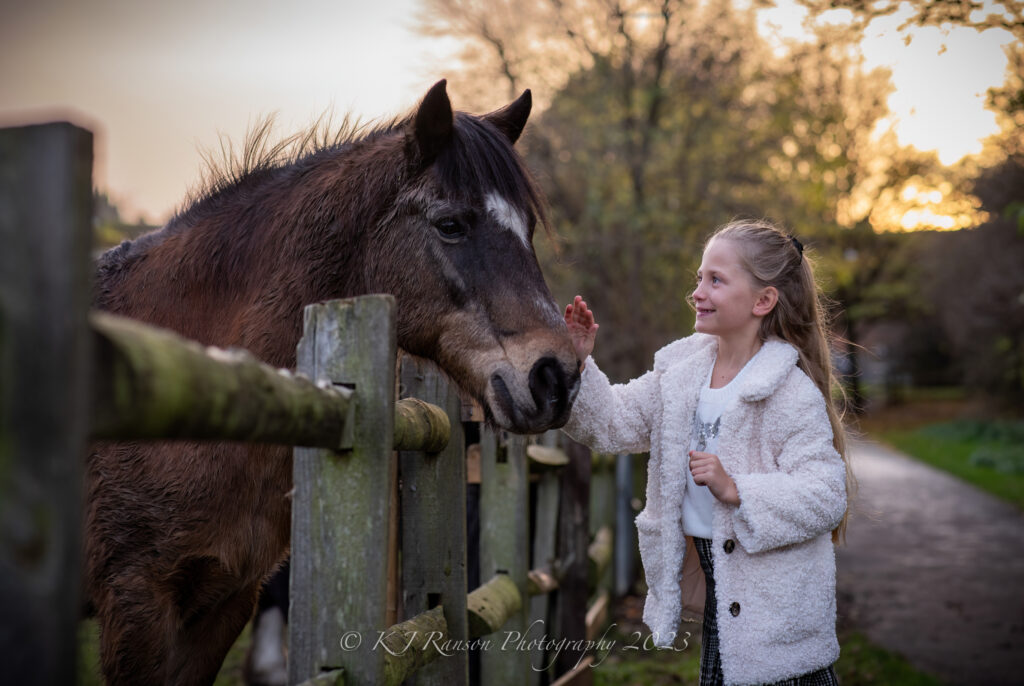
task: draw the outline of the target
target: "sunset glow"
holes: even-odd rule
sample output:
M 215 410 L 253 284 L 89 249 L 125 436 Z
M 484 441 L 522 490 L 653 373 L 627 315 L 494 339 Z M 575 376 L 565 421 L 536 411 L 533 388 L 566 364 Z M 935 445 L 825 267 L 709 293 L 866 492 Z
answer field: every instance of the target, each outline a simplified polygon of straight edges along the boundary
M 110 0 L 74 4 L 65 0 L 39 0 L 5 6 L 0 32 L 0 126 L 69 118 L 96 133 L 96 182 L 126 212 L 127 218 L 163 222 L 201 178 L 201 149 L 219 149 L 221 135 L 238 143 L 258 117 L 276 112 L 280 135 L 300 130 L 327 110 L 351 113 L 364 121 L 393 116 L 411 107 L 433 82 L 442 77 L 457 48 L 453 40 L 420 37 L 412 29 L 417 0 L 362 3 L 346 0 L 297 0 L 293 3 L 184 0 L 172 4 Z M 894 29 L 901 17 L 875 21 L 864 46 L 868 67 L 889 66 L 896 89 L 889 101 L 900 143 L 937 151 L 944 164 L 979 150 L 981 138 L 995 131 L 994 116 L 983 108 L 986 89 L 1002 82 L 1005 60 L 1001 48 L 1011 38 L 1003 31 L 916 29 L 909 47 Z M 798 35 L 801 12 L 783 1 L 779 8 L 764 12 L 766 30 L 785 36 Z M 901 218 L 897 224 L 939 220 L 925 213 Z M 459 83 L 452 81 L 448 89 L 459 106 Z

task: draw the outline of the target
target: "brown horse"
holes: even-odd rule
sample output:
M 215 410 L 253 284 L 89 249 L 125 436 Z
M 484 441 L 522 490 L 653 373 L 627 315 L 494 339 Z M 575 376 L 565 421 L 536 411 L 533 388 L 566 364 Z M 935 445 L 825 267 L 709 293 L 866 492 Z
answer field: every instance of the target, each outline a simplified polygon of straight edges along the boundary
M 513 147 L 532 108 L 529 91 L 503 109 L 478 117 L 452 111 L 443 80 L 432 88 L 412 115 L 360 137 L 312 145 L 284 160 L 278 147 L 267 149 L 265 133 L 247 146 L 246 164 L 212 183 L 202 196 L 158 231 L 109 251 L 98 261 L 96 307 L 163 326 L 206 344 L 244 347 L 271 365 L 294 367 L 304 304 L 379 291 L 396 295 L 398 343 L 405 351 L 435 360 L 465 392 L 479 401 L 492 423 L 515 432 L 538 432 L 564 424 L 579 383 L 578 365 L 563 322 L 542 277 L 532 246 L 533 227 L 546 222 L 540 195 Z M 290 532 L 291 449 L 278 446 L 171 442 L 96 444 L 87 466 L 86 593 L 100 623 L 102 668 L 110 684 L 211 684 L 226 653 L 252 614 L 260 584 L 287 555 Z

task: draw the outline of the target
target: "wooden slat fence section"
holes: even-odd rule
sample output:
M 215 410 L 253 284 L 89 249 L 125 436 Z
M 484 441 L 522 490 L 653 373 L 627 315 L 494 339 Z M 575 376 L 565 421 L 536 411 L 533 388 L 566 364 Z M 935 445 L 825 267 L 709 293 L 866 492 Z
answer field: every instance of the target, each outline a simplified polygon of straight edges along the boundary
M 0 415 L 0 643 L 5 684 L 65 684 L 74 682 L 77 627 L 80 610 L 80 576 L 82 503 L 81 466 L 86 444 L 89 353 L 86 320 L 90 294 L 91 194 L 92 134 L 69 124 L 60 123 L 0 130 Z
M 466 611 L 467 591 L 466 544 L 466 473 L 465 446 L 461 424 L 456 421 L 451 428 L 451 436 L 442 452 L 399 452 L 399 470 L 401 482 L 401 564 L 402 616 L 407 619 L 441 604 L 447 640 L 465 642 L 469 638 Z M 404 357 L 400 373 L 400 397 L 416 397 L 445 409 L 450 417 L 460 418 L 462 401 L 434 365 L 421 360 Z M 450 656 L 427 665 L 406 683 L 424 686 L 449 686 L 466 683 L 468 676 L 468 651 L 454 648 Z
M 306 375 L 353 387 L 357 401 L 352 449 L 341 455 L 325 449 L 296 448 L 294 461 L 293 536 L 291 554 L 291 618 L 289 624 L 289 681 L 297 683 L 329 670 L 343 668 L 351 683 L 382 684 L 385 652 L 374 648 L 378 631 L 385 627 L 389 493 L 395 462 L 391 446 L 394 420 L 394 388 L 385 380 L 394 379 L 396 348 L 394 300 L 391 296 L 368 296 L 350 301 L 335 301 L 306 307 L 304 335 L 298 348 L 298 369 Z
M 481 652 L 481 683 L 497 686 L 526 686 L 531 665 L 529 652 L 516 646 L 516 637 L 527 638 L 529 604 L 526 600 L 527 577 L 529 561 L 528 535 L 529 521 L 529 492 L 525 437 L 504 433 L 497 434 L 489 428 L 481 427 L 480 576 L 484 580 L 496 574 L 507 574 L 523 597 L 522 607 L 502 628 L 495 646 Z

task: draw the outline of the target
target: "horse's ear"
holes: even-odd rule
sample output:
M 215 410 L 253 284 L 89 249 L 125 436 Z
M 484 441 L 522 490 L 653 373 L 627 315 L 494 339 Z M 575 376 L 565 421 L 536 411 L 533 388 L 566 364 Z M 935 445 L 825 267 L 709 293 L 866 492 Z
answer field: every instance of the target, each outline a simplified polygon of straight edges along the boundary
M 437 155 L 450 141 L 453 129 L 453 114 L 450 101 L 446 92 L 446 80 L 442 79 L 429 90 L 418 108 L 413 121 L 413 139 L 417 161 L 424 167 L 433 162 Z
M 505 107 L 485 115 L 483 119 L 491 123 L 506 135 L 511 143 L 515 143 L 521 135 L 532 108 L 532 98 L 531 91 L 527 88 L 520 97 Z

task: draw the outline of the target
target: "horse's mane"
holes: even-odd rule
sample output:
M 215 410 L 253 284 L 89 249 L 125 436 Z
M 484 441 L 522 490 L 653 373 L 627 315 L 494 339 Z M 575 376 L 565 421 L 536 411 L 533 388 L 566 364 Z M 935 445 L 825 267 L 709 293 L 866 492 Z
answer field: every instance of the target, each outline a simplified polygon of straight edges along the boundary
M 277 118 L 272 114 L 261 117 L 247 133 L 241 149 L 237 150 L 235 145 L 228 136 L 221 135 L 219 151 L 205 149 L 199 150 L 205 165 L 201 182 L 189 191 L 182 205 L 168 223 L 167 228 L 188 223 L 226 194 L 238 192 L 257 185 L 275 171 L 298 166 L 324 154 L 335 153 L 358 141 L 371 139 L 391 133 L 408 118 L 400 117 L 372 125 L 345 114 L 339 126 L 335 125 L 332 111 L 327 111 L 304 130 L 274 142 L 273 137 Z

